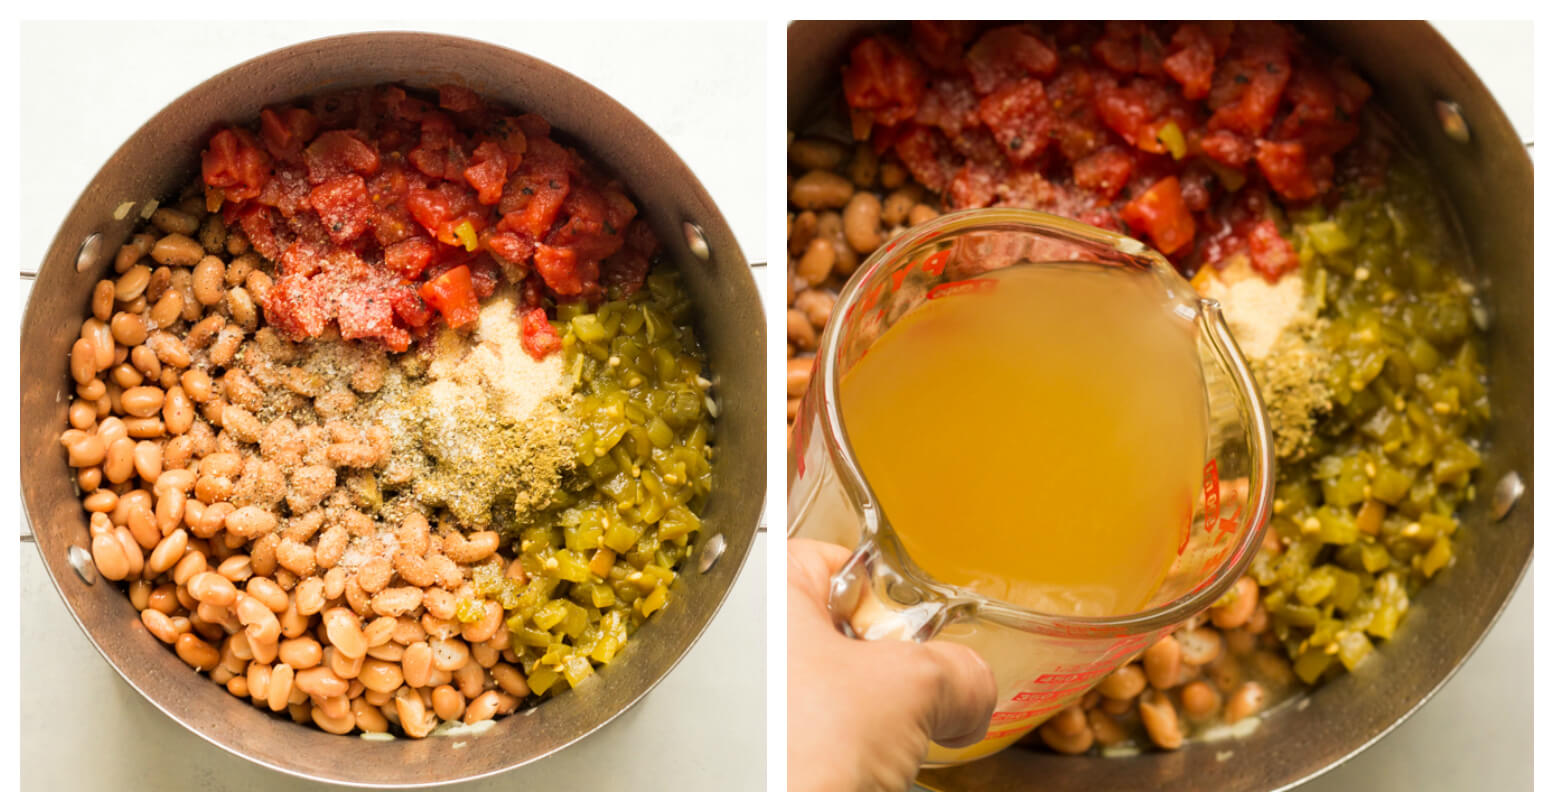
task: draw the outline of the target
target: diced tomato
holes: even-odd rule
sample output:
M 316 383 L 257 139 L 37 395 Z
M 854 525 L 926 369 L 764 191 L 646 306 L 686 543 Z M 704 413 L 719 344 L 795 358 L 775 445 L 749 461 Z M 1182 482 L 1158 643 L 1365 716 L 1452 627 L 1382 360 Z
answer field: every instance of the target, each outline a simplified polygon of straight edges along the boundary
M 323 95 L 297 106 L 267 107 L 254 131 L 226 128 L 214 134 L 202 158 L 207 204 L 275 266 L 275 282 L 263 305 L 278 331 L 299 340 L 322 335 L 334 321 L 346 340 L 375 341 L 401 352 L 439 316 L 451 326 L 465 326 L 478 317 L 478 301 L 493 294 L 504 276 L 523 285 L 525 308 L 532 309 L 556 294 L 598 301 L 605 293 L 598 279 L 607 267 L 611 284 L 626 292 L 638 289 L 659 246 L 624 189 L 585 166 L 576 152 L 549 139 L 550 125 L 537 114 L 503 115 L 465 87 L 440 87 L 437 105 L 394 86 Z M 553 351 L 554 332 L 546 329 L 538 345 Z M 539 249 L 541 273 L 526 274 Z
M 1012 163 L 1022 163 L 1040 155 L 1048 147 L 1053 118 L 1041 82 L 1035 78 L 1005 83 L 983 98 L 978 107 L 980 117 L 992 133 L 999 146 Z
M 648 258 L 655 256 L 659 253 L 660 244 L 650 225 L 644 220 L 639 219 L 632 222 L 626 229 L 626 249 Z
M 1054 50 L 1025 25 L 1011 25 L 993 29 L 983 34 L 967 52 L 966 61 L 974 86 L 979 93 L 989 93 L 1006 81 L 1021 79 L 1031 76 L 1044 79 L 1052 75 L 1058 67 L 1058 59 Z
M 1102 122 L 1135 148 L 1155 148 L 1153 117 L 1146 96 L 1139 88 L 1131 87 L 1114 87 L 1096 93 L 1095 105 Z
M 281 254 L 276 264 L 283 276 L 296 276 L 309 277 L 317 272 L 323 255 L 318 246 L 299 240 L 291 243 Z
M 608 288 L 618 289 L 621 296 L 630 296 L 642 287 L 650 267 L 650 261 L 646 256 L 631 249 L 627 248 L 604 260 L 601 264 L 600 283 Z
M 1295 201 L 1308 200 L 1316 196 L 1321 190 L 1304 147 L 1300 142 L 1275 142 L 1260 140 L 1256 144 L 1256 163 L 1275 192 L 1285 199 Z M 1329 165 L 1329 178 L 1332 173 Z
M 1166 74 L 1181 84 L 1184 98 L 1194 100 L 1206 97 L 1212 85 L 1214 65 L 1214 49 L 1207 33 L 1199 24 L 1185 23 L 1177 29 L 1171 40 L 1172 52 L 1161 65 Z
M 528 139 L 548 139 L 551 129 L 549 122 L 539 115 L 534 113 L 525 113 L 516 117 L 515 121 Z
M 527 148 L 527 138 L 516 117 L 504 117 L 496 121 L 494 137 L 505 159 L 507 170 L 511 171 L 520 165 Z
M 534 241 L 526 235 L 517 234 L 510 231 L 499 231 L 487 238 L 487 249 L 501 260 L 516 266 L 528 267 L 532 259 L 534 248 Z
M 202 177 L 208 186 L 222 190 L 226 202 L 238 203 L 258 197 L 270 176 L 271 160 L 260 148 L 254 136 L 246 130 L 227 128 L 218 132 L 212 137 L 208 147 L 202 154 Z
M 415 220 L 431 234 L 435 235 L 449 222 L 453 215 L 453 209 L 443 188 L 438 187 L 413 190 L 408 195 L 406 199 L 407 208 Z
M 549 232 L 571 188 L 570 180 L 566 173 L 550 168 L 537 168 L 534 172 L 525 174 L 520 168 L 520 174 L 514 177 L 511 185 L 518 185 L 520 192 L 528 197 L 521 210 L 508 215 L 513 230 L 523 232 L 536 239 L 543 239 Z
M 941 133 L 931 128 L 913 126 L 895 143 L 894 150 L 897 157 L 919 183 L 932 190 L 941 191 L 946 188 L 955 170 L 948 164 L 949 143 Z
M 317 123 L 312 113 L 304 108 L 284 107 L 279 109 L 265 108 L 261 112 L 261 134 L 266 148 L 276 159 L 289 163 L 299 162 L 303 147 L 311 140 L 317 131 Z
M 298 341 L 317 337 L 322 334 L 329 320 L 308 278 L 301 275 L 282 275 L 271 287 L 264 303 L 265 316 L 268 322 L 273 325 L 287 338 Z
M 1290 243 L 1279 233 L 1275 224 L 1271 219 L 1263 219 L 1252 228 L 1247 237 L 1248 251 L 1254 268 L 1271 282 L 1276 280 L 1285 273 L 1297 269 L 1299 262 L 1298 257 Z
M 312 189 L 302 168 L 290 165 L 281 165 L 275 169 L 256 200 L 259 204 L 274 208 L 285 218 L 289 218 L 310 207 L 308 197 Z
M 576 295 L 582 292 L 582 284 L 584 280 L 579 273 L 577 255 L 574 249 L 567 247 L 556 247 L 545 244 L 536 245 L 533 259 L 535 268 L 551 290 L 562 296 Z
M 924 63 L 933 68 L 950 73 L 960 73 L 964 66 L 962 55 L 963 48 L 976 34 L 976 23 L 967 21 L 912 21 L 912 41 L 917 53 Z
M 468 112 L 480 109 L 482 105 L 480 97 L 471 90 L 465 87 L 450 84 L 438 86 L 438 92 L 439 98 L 438 103 L 441 108 L 454 112 Z
M 420 295 L 430 307 L 438 311 L 449 326 L 456 328 L 475 322 L 479 315 L 479 304 L 472 285 L 469 266 L 460 265 L 439 275 L 422 285 L 419 290 Z
M 275 260 L 283 249 L 275 234 L 275 217 L 274 210 L 250 204 L 242 209 L 235 219 L 255 250 L 267 259 Z
M 1204 136 L 1200 139 L 1199 146 L 1205 155 L 1228 166 L 1241 167 L 1255 155 L 1255 146 L 1251 140 L 1227 130 L 1220 130 Z
M 359 117 L 364 100 L 362 91 L 346 91 L 317 96 L 310 100 L 309 108 L 315 117 L 321 129 L 338 129 L 353 126 Z
M 548 319 L 544 309 L 536 307 L 524 313 L 521 322 L 521 342 L 526 352 L 536 360 L 542 360 L 551 353 L 561 348 L 562 341 Z
M 377 151 L 355 135 L 344 130 L 332 130 L 320 134 L 308 145 L 303 154 L 310 182 L 316 185 L 352 172 L 368 176 L 379 169 L 380 161 Z
M 1282 94 L 1290 76 L 1289 54 L 1277 45 L 1252 43 L 1246 46 L 1239 56 L 1226 60 L 1217 68 L 1208 98 L 1209 108 L 1214 111 L 1207 124 L 1208 130 L 1225 129 L 1250 137 L 1263 135 L 1271 124 Z
M 394 327 L 392 299 L 384 290 L 351 286 L 340 292 L 335 315 L 339 326 L 341 337 L 348 340 L 367 338 L 380 338 L 391 332 Z
M 1076 64 L 1064 68 L 1045 88 L 1051 107 L 1058 118 L 1055 128 L 1058 151 L 1070 162 L 1076 161 L 1107 144 L 1110 139 L 1107 129 L 1100 119 L 1092 102 L 1097 84 L 1089 69 Z M 1112 78 L 1106 75 L 1107 87 L 1116 86 Z
M 440 176 L 443 180 L 454 182 L 462 182 L 466 181 L 465 174 L 470 162 L 468 151 L 461 144 L 454 142 L 447 147 L 442 157 L 442 172 Z
M 1163 254 L 1172 255 L 1191 244 L 1195 228 L 1192 216 L 1183 199 L 1179 182 L 1174 175 L 1159 181 L 1129 202 L 1121 211 L 1121 217 L 1133 230 L 1147 234 L 1151 243 Z
M 1136 161 L 1126 149 L 1114 146 L 1101 149 L 1073 163 L 1073 178 L 1076 186 L 1097 191 L 1103 200 L 1109 200 L 1122 190 L 1133 171 Z
M 1096 58 L 1112 70 L 1125 75 L 1135 73 L 1138 68 L 1138 36 L 1142 27 L 1139 23 L 1130 21 L 1108 21 L 1105 25 L 1105 34 L 1092 45 L 1092 52 Z
M 1215 181 L 1215 176 L 1212 170 L 1202 162 L 1193 162 L 1182 170 L 1179 177 L 1184 202 L 1190 211 L 1199 212 L 1206 210 L 1211 202 L 1211 186 Z
M 1344 61 L 1329 63 L 1329 69 L 1338 92 L 1338 106 L 1349 118 L 1358 115 L 1360 109 L 1371 95 L 1372 89 L 1366 81 L 1352 71 Z
M 387 294 L 397 318 L 405 324 L 413 328 L 423 327 L 431 321 L 432 313 L 421 298 L 414 287 L 406 286 L 391 288 Z
M 949 184 L 947 194 L 950 201 L 958 209 L 987 207 L 994 202 L 996 195 L 996 178 L 986 166 L 973 162 L 968 162 L 961 167 Z
M 423 237 L 415 236 L 384 247 L 384 262 L 387 267 L 407 279 L 416 279 L 432 261 L 434 254 L 434 247 L 431 241 Z
M 472 289 L 478 299 L 486 299 L 494 293 L 500 278 L 495 260 L 487 254 L 482 253 L 469 258 L 468 264 Z
M 889 126 L 908 120 L 914 115 L 923 92 L 923 75 L 920 65 L 896 43 L 883 37 L 873 36 L 862 40 L 851 50 L 849 63 L 843 69 L 843 89 L 850 108 L 870 114 L 875 122 Z
M 359 175 L 352 174 L 337 177 L 315 187 L 308 198 L 312 207 L 322 220 L 328 230 L 330 239 L 337 245 L 344 245 L 353 241 L 367 230 L 373 214 L 374 208 L 368 196 L 365 183 Z
M 551 241 L 554 245 L 570 247 L 574 250 L 579 262 L 597 261 L 618 251 L 624 244 L 623 229 L 608 222 L 608 206 L 604 194 L 587 187 L 576 187 L 568 197 L 563 207 L 564 225 L 559 226 Z
M 409 152 L 407 159 L 414 168 L 424 175 L 435 178 L 441 178 L 445 175 L 447 167 L 447 152 L 456 133 L 456 126 L 450 117 L 439 111 L 430 111 L 420 121 L 420 138 L 416 147 Z
M 1139 76 L 1149 78 L 1158 78 L 1164 75 L 1163 64 L 1165 57 L 1165 50 L 1157 33 L 1151 25 L 1144 25 L 1139 32 L 1139 51 L 1137 72 Z
M 978 97 L 968 80 L 958 77 L 933 80 L 928 86 L 913 118 L 915 123 L 937 127 L 948 135 L 953 136 L 967 128 L 976 127 L 980 122 L 978 111 Z
M 1034 169 L 1010 169 L 1002 172 L 1000 167 L 994 169 L 991 178 L 993 184 L 992 188 L 1000 205 L 1054 212 L 1066 216 L 1073 216 L 1074 212 L 1069 203 L 1069 196 L 1065 189 L 1047 179 L 1041 172 Z
M 1200 23 L 1210 41 L 1214 57 L 1218 59 L 1224 56 L 1230 48 L 1235 31 L 1236 24 L 1232 21 L 1219 20 Z
M 507 166 L 506 157 L 500 146 L 493 142 L 487 141 L 480 144 L 473 153 L 475 161 L 464 170 L 463 176 L 477 193 L 479 202 L 483 205 L 494 205 L 500 201 L 507 176 Z

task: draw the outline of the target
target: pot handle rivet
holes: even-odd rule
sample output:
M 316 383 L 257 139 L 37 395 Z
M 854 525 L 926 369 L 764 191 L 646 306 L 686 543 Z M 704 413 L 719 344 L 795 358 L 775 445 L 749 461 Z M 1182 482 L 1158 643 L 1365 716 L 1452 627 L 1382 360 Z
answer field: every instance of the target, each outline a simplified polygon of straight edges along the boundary
M 698 559 L 698 571 L 705 574 L 719 559 L 725 550 L 726 544 L 723 534 L 716 534 L 705 541 Z
M 1497 483 L 1492 495 L 1492 518 L 1496 521 L 1503 520 L 1514 507 L 1523 495 L 1525 491 L 1525 486 L 1518 472 L 1512 471 L 1503 476 Z
M 690 251 L 695 257 L 703 261 L 710 260 L 710 247 L 700 226 L 689 221 L 685 221 L 682 225 L 683 236 Z
M 1444 132 L 1451 140 L 1465 144 L 1470 141 L 1471 135 L 1469 127 L 1459 105 L 1455 102 L 1444 100 L 1438 100 L 1435 104 L 1435 110 Z
M 77 575 L 86 585 L 91 586 L 96 582 L 96 572 L 90 553 L 83 547 L 76 545 L 71 545 L 67 554 L 67 560 Z
M 82 242 L 76 258 L 76 271 L 81 272 L 87 272 L 95 266 L 100 254 L 102 239 L 100 233 L 94 232 L 86 237 Z

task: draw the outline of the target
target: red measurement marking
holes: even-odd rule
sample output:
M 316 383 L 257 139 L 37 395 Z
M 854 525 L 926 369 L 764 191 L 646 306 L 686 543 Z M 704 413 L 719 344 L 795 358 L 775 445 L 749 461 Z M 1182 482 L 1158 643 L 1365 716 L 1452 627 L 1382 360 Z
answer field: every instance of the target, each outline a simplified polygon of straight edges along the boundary
M 1205 526 L 1205 532 L 1213 532 L 1220 510 L 1220 485 L 1217 467 L 1217 459 L 1211 459 L 1204 467 L 1203 483 Z
M 1025 732 L 1025 728 L 1021 727 L 1017 727 L 1006 730 L 990 731 L 984 740 L 989 740 L 1007 737 L 1019 733 Z
M 1102 658 L 1109 660 L 1116 660 L 1130 655 L 1146 647 L 1150 642 L 1147 638 L 1140 636 L 1133 636 L 1120 639 L 1107 649 Z
M 943 283 L 930 289 L 927 295 L 928 299 L 938 299 L 950 295 L 989 290 L 997 285 L 998 280 L 990 279 L 969 279 L 956 282 Z
M 922 266 L 922 270 L 931 276 L 939 276 L 943 274 L 947 266 L 950 250 L 946 249 L 931 255 L 925 260 Z
M 891 274 L 892 285 L 890 290 L 895 291 L 900 288 L 906 276 L 912 271 L 912 264 L 908 264 Z
M 1064 673 L 1055 673 L 1043 674 L 1032 681 L 1036 684 L 1068 684 L 1083 681 L 1111 671 L 1110 664 L 1103 664 L 1084 672 Z
M 1021 692 L 1012 698 L 1011 703 L 1024 704 L 1036 701 L 1047 701 L 1073 695 L 1087 690 L 1087 686 L 1082 684 L 1067 688 Z M 1038 683 L 1032 681 L 1033 685 Z
M 865 295 L 861 303 L 865 309 L 872 309 L 878 301 L 881 294 L 881 288 L 877 286 L 870 289 Z
M 991 719 L 992 723 L 1014 721 L 1031 717 L 1041 713 L 1042 709 L 1025 711 L 1007 711 L 994 713 Z

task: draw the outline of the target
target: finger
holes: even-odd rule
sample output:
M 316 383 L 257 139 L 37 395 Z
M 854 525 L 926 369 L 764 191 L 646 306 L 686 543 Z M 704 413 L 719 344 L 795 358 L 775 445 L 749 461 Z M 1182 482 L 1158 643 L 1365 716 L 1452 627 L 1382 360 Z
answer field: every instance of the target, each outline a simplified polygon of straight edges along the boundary
M 806 595 L 823 606 L 829 594 L 831 577 L 840 571 L 852 554 L 852 551 L 838 545 L 807 539 L 790 539 L 788 543 L 789 586 L 800 590 Z
M 962 645 L 943 641 L 931 641 L 921 646 L 932 662 L 937 676 L 935 700 L 928 706 L 927 729 L 932 740 L 946 747 L 961 747 L 975 744 L 985 736 L 997 699 L 997 685 L 990 667 L 975 651 Z

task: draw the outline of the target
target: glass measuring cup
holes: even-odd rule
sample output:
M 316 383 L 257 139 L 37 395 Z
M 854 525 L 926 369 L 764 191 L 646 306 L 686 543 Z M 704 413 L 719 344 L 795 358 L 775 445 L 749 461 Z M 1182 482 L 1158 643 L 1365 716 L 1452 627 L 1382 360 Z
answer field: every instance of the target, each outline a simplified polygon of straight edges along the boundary
M 831 583 L 830 610 L 840 629 L 861 639 L 948 640 L 972 647 L 990 664 L 998 685 L 998 702 L 985 740 L 955 750 L 933 747 L 924 766 L 945 766 L 983 757 L 1003 749 L 1085 692 L 1108 673 L 1213 603 L 1241 574 L 1261 540 L 1272 503 L 1273 462 L 1268 425 L 1258 390 L 1215 301 L 1200 298 L 1163 257 L 1135 240 L 1052 215 L 1012 208 L 952 213 L 899 235 L 862 263 L 838 298 L 818 351 L 815 370 L 794 421 L 789 449 L 788 534 L 844 544 L 855 553 Z M 1074 617 L 1040 613 L 934 580 L 908 557 L 854 457 L 838 400 L 840 379 L 895 322 L 926 302 L 946 295 L 989 293 L 995 283 L 982 275 L 1022 263 L 1079 263 L 1150 275 L 1164 301 L 1192 327 L 1205 387 L 1207 438 L 1202 461 L 1202 487 L 1194 494 L 1188 533 L 1177 540 L 1177 559 L 1142 610 L 1119 617 Z

